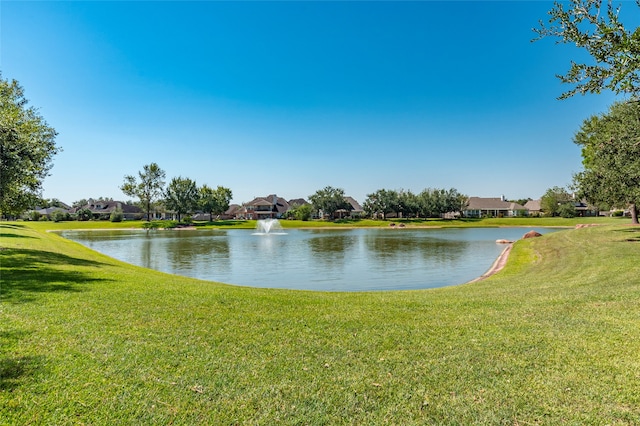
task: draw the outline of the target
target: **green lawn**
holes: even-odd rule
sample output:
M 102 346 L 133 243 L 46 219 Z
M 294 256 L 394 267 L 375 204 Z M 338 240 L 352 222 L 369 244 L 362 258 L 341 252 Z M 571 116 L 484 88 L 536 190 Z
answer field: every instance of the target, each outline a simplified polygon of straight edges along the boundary
M 629 220 L 606 219 L 610 225 L 563 231 L 516 243 L 506 268 L 492 278 L 472 284 L 422 291 L 366 293 L 322 293 L 236 287 L 163 274 L 124 264 L 45 231 L 79 226 L 75 223 L 28 222 L 0 223 L 0 424 L 213 424 L 359 424 L 494 424 L 517 425 L 542 424 L 640 424 L 640 228 L 625 225 Z M 479 223 L 496 227 L 514 224 L 509 218 Z
M 332 221 L 313 220 L 309 221 L 289 220 L 280 220 L 281 225 L 285 228 L 331 228 L 342 227 L 346 228 L 353 227 L 388 227 L 392 224 L 398 225 L 402 224 L 408 227 L 489 227 L 509 226 L 538 227 L 573 227 L 578 224 L 629 224 L 629 218 L 612 217 L 584 218 L 573 218 L 569 219 L 557 217 L 541 218 L 524 218 L 495 218 L 451 220 L 439 219 L 398 219 L 382 220 L 360 219 L 355 220 L 347 219 Z M 122 222 L 94 221 L 81 222 L 77 221 L 67 222 L 58 222 L 43 221 L 39 222 L 25 222 L 29 227 L 40 230 L 91 229 L 143 228 L 144 221 L 126 221 Z M 220 220 L 211 222 L 195 222 L 195 228 L 248 229 L 256 229 L 256 220 Z

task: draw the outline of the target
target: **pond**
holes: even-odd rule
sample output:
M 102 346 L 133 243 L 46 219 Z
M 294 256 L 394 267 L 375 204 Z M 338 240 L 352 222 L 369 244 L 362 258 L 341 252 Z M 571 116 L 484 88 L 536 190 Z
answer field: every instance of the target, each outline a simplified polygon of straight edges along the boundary
M 286 234 L 273 234 L 259 235 L 250 230 L 144 231 L 140 230 L 96 231 L 63 231 L 63 236 L 114 258 L 150 269 L 202 279 L 244 286 L 325 291 L 369 291 L 423 289 L 462 284 L 480 276 L 488 270 L 506 246 L 495 242 L 499 239 L 517 240 L 532 228 L 405 229 L 285 230 Z M 543 234 L 555 229 L 533 229 Z

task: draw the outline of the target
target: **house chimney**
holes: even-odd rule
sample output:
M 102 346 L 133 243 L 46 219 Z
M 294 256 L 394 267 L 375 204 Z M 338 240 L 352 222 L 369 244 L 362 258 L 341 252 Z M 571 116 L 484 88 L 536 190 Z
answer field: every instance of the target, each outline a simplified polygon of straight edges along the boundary
M 506 201 L 506 199 L 504 195 L 501 195 L 501 201 Z

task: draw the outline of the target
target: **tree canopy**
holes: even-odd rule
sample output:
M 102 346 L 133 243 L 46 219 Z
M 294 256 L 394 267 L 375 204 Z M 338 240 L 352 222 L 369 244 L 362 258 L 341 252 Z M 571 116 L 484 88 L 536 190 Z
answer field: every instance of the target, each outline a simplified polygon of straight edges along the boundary
M 232 193 L 231 189 L 220 186 L 218 186 L 215 190 L 204 184 L 199 190 L 199 207 L 205 212 L 209 213 L 211 222 L 213 219 L 213 214 L 221 215 L 228 210 L 230 202 L 232 198 Z
M 549 12 L 549 26 L 540 20 L 540 27 L 533 30 L 540 36 L 536 40 L 545 37 L 556 37 L 558 43 L 573 44 L 585 50 L 593 60 L 588 63 L 571 62 L 571 67 L 566 74 L 557 76 L 562 82 L 574 85 L 572 89 L 562 94 L 559 99 L 564 99 L 577 94 L 598 93 L 606 89 L 618 94 L 627 94 L 637 98 L 640 94 L 640 28 L 626 30 L 620 18 L 620 7 L 615 8 L 610 0 L 603 6 L 602 0 L 572 0 L 568 2 L 555 2 L 554 6 Z M 640 10 L 640 0 L 635 0 L 636 5 Z
M 183 178 L 179 176 L 172 179 L 165 192 L 165 205 L 167 209 L 175 211 L 178 217 L 178 221 L 180 221 L 183 214 L 191 213 L 195 211 L 198 205 L 199 197 L 199 192 L 195 181 L 188 178 Z
M 593 116 L 584 121 L 580 129 L 574 137 L 574 142 L 582 147 L 584 171 L 575 175 L 574 180 L 579 190 L 579 194 L 594 204 L 604 204 L 610 207 L 621 206 L 629 206 L 631 211 L 633 223 L 638 224 L 637 204 L 640 199 L 640 101 L 630 102 L 619 102 L 612 105 L 606 114 Z
M 324 215 L 328 215 L 329 217 L 333 217 L 334 213 L 341 209 L 346 209 L 350 211 L 351 207 L 345 199 L 344 190 L 340 188 L 335 188 L 328 186 L 309 196 L 310 201 L 317 210 L 321 210 Z
M 575 207 L 573 197 L 565 188 L 554 186 L 556 187 L 549 188 L 541 198 L 540 202 L 541 208 L 545 213 L 546 215 L 553 216 L 571 216 L 571 210 L 575 216 Z
M 0 214 L 5 215 L 16 215 L 21 213 L 35 202 L 38 198 L 42 188 L 42 184 L 52 165 L 53 156 L 62 150 L 55 143 L 56 133 L 55 129 L 49 126 L 34 107 L 27 107 L 28 102 L 25 98 L 23 89 L 16 80 L 4 80 L 0 73 Z
M 367 194 L 367 198 L 363 204 L 363 208 L 366 213 L 372 216 L 380 215 L 384 218 L 391 213 L 400 214 L 402 209 L 401 206 L 399 191 L 380 189 L 373 193 Z
M 428 188 L 423 190 L 418 195 L 414 194 L 410 191 L 381 189 L 371 194 L 368 194 L 363 206 L 366 213 L 372 216 L 381 215 L 383 218 L 392 213 L 406 217 L 439 217 L 447 213 L 461 211 L 466 203 L 468 196 L 459 193 L 456 189 L 452 188 L 448 190 Z
M 120 188 L 124 194 L 128 196 L 137 197 L 140 201 L 140 205 L 147 217 L 148 222 L 150 219 L 150 213 L 155 202 L 159 200 L 162 195 L 164 186 L 165 172 L 155 163 L 143 166 L 143 170 L 138 172 L 139 180 L 134 175 L 128 175 L 124 177 L 124 183 Z

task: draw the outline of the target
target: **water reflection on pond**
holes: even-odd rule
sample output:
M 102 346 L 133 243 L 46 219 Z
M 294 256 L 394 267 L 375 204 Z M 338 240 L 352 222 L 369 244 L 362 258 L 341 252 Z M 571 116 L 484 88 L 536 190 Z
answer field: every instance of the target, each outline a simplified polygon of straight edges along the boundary
M 470 228 L 466 229 L 396 229 L 306 230 L 287 230 L 287 235 L 256 235 L 250 230 L 144 231 L 64 231 L 62 235 L 115 258 L 151 269 L 203 279 L 247 286 L 334 291 L 351 291 L 417 289 L 447 286 L 467 282 L 484 273 L 505 247 L 494 242 L 498 239 L 516 240 L 532 228 Z M 552 229 L 534 229 L 544 235 Z

